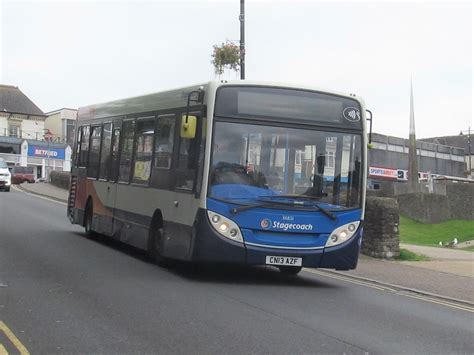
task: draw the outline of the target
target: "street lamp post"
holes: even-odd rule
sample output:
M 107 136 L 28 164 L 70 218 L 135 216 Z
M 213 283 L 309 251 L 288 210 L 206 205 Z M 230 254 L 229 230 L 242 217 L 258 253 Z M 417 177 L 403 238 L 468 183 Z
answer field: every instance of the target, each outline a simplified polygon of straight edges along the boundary
M 53 136 L 49 129 L 44 129 L 44 131 L 46 131 L 43 137 L 47 142 L 47 160 L 46 173 L 45 175 L 46 181 L 49 181 L 49 177 L 50 173 L 49 174 L 50 166 L 50 143 Z
M 245 4 L 245 0 L 240 0 L 240 14 L 239 18 L 240 22 L 240 64 L 241 80 L 245 80 Z
M 461 135 L 465 132 L 467 132 L 468 136 L 468 153 L 467 153 L 469 157 L 468 158 L 469 175 L 471 175 L 472 171 L 472 160 L 471 141 L 471 133 L 470 126 L 469 126 L 467 131 L 461 131 Z

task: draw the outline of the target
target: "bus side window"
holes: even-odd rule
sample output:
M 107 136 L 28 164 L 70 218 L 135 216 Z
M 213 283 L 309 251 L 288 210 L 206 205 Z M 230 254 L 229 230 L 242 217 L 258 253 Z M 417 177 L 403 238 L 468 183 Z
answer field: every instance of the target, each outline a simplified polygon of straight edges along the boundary
M 163 189 L 171 189 L 171 176 L 170 172 L 172 160 L 175 134 L 176 120 L 175 115 L 164 115 L 158 117 L 156 127 L 155 134 L 154 157 L 151 179 L 151 186 Z
M 109 166 L 109 173 L 108 175 L 109 181 L 116 182 L 118 173 L 117 174 L 119 161 L 118 158 L 119 149 L 120 137 L 120 128 L 114 128 L 112 139 L 111 159 L 111 163 Z
M 129 182 L 130 180 L 131 173 L 132 155 L 134 143 L 135 125 L 135 120 L 124 120 L 122 130 L 122 137 L 120 145 L 120 152 L 119 175 L 118 180 L 121 182 Z
M 110 122 L 104 124 L 103 128 L 102 137 L 102 141 L 100 158 L 99 177 L 101 179 L 106 179 L 109 177 L 108 174 L 110 169 L 111 159 L 112 123 Z
M 87 176 L 93 178 L 98 178 L 99 168 L 100 150 L 101 146 L 102 126 L 92 126 L 91 132 L 89 152 L 89 159 L 88 163 Z
M 153 150 L 154 126 L 154 117 L 143 119 L 137 119 L 137 131 L 134 152 L 134 165 L 132 182 L 139 184 L 148 184 L 150 176 Z
M 82 128 L 83 127 L 78 127 L 76 140 L 74 162 L 76 167 L 79 166 L 79 162 L 81 146 Z
M 82 129 L 82 135 L 80 149 L 78 166 L 82 167 L 86 167 L 88 163 L 89 144 L 90 132 L 90 126 L 83 126 Z
M 198 151 L 198 145 L 200 134 L 200 120 L 197 113 L 191 113 L 198 117 L 198 130 L 196 133 L 196 137 L 192 139 L 187 138 L 183 138 L 178 135 L 178 148 L 179 148 L 177 161 L 176 174 L 176 182 L 175 187 L 178 189 L 189 190 L 193 190 L 194 180 L 196 175 L 195 173 Z M 183 119 L 183 115 L 181 115 L 181 119 Z

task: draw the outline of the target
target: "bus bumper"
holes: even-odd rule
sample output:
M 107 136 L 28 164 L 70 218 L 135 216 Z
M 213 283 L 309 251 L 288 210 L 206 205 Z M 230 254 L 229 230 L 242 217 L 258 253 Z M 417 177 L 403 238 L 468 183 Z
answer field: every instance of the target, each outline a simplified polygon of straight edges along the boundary
M 328 268 L 340 270 L 345 270 L 354 269 L 357 265 L 360 248 L 360 243 L 362 236 L 362 227 L 353 238 L 344 244 L 329 249 L 325 248 L 310 250 L 284 250 L 250 245 L 236 242 L 221 236 L 212 228 L 204 210 L 200 209 L 198 213 L 193 240 L 191 260 L 201 262 L 211 262 L 234 263 L 256 265 L 266 265 L 266 256 L 281 256 L 302 257 L 302 267 L 319 268 Z
M 347 242 L 335 247 L 330 248 L 326 248 L 322 257 L 320 268 L 327 268 L 339 270 L 348 270 L 355 269 L 357 266 L 359 256 L 363 233 L 363 229 L 364 228 L 360 227 L 356 234 Z

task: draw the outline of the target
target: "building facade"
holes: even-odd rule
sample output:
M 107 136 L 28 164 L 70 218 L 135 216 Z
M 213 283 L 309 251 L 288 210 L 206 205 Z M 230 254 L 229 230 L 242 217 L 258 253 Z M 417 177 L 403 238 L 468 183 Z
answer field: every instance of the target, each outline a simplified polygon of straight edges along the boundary
M 368 152 L 368 160 L 369 188 L 372 183 L 380 180 L 399 181 L 408 181 L 408 162 L 409 140 L 402 138 L 373 133 L 372 138 L 372 148 Z M 420 179 L 426 179 L 429 174 L 463 178 L 466 178 L 466 170 L 465 153 L 464 149 L 441 144 L 432 143 L 421 140 L 417 140 L 417 153 L 419 176 Z
M 453 136 L 445 136 L 421 139 L 421 141 L 450 146 L 457 147 L 464 149 L 467 175 L 474 179 L 474 146 L 472 142 L 473 138 L 469 129 L 465 134 L 461 132 L 461 134 Z
M 45 128 L 53 135 L 52 142 L 58 142 L 65 143 L 72 146 L 74 142 L 75 132 L 76 119 L 77 109 L 63 108 L 57 110 L 46 113 Z
M 45 124 L 46 116 L 43 111 L 36 106 L 18 87 L 7 85 L 0 85 L 0 136 L 17 138 L 41 140 L 45 132 Z
M 18 87 L 7 85 L 0 85 L 0 157 L 10 166 L 26 166 L 33 167 L 36 178 L 43 178 L 47 176 L 47 171 L 55 170 L 70 171 L 71 147 L 65 143 L 55 143 L 54 135 L 47 129 L 45 122 L 47 117 L 39 107 L 32 102 Z

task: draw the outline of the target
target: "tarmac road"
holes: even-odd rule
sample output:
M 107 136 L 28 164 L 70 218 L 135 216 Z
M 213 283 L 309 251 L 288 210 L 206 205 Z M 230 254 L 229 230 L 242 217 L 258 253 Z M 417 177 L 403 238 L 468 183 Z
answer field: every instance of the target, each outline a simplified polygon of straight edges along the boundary
M 197 267 L 178 265 L 166 270 L 148 262 L 143 253 L 108 240 L 95 241 L 84 238 L 81 228 L 71 225 L 67 219 L 65 205 L 16 191 L 0 194 L 0 352 L 65 353 L 293 353 L 474 353 L 474 310 L 466 306 L 433 301 L 383 288 L 304 271 L 298 277 L 288 277 L 271 268 L 234 268 L 219 266 Z

